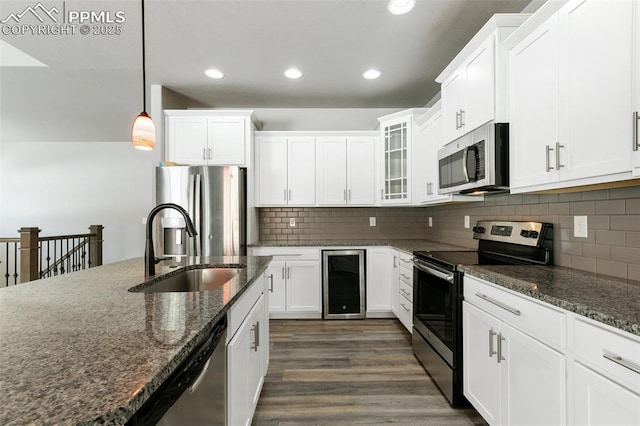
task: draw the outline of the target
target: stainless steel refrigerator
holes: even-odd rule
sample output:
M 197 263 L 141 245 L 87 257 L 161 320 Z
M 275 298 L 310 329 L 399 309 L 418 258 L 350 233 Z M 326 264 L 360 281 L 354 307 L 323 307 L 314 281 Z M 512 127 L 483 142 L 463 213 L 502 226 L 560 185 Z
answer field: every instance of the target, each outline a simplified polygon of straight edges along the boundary
M 165 256 L 195 255 L 202 256 L 246 256 L 246 169 L 232 166 L 171 166 L 156 168 L 156 204 L 171 202 L 182 206 L 188 213 L 196 228 L 198 235 L 193 239 L 186 234 L 184 218 L 174 209 L 164 209 L 159 213 L 160 219 L 155 225 L 158 237 L 155 249 L 158 255 Z

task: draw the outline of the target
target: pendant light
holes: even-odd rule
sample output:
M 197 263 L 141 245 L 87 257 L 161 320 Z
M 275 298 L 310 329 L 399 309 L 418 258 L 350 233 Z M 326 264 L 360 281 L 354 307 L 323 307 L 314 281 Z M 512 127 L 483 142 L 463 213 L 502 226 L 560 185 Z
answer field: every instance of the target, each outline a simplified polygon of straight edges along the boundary
M 142 8 L 142 60 L 143 82 L 143 111 L 138 115 L 134 121 L 131 132 L 131 138 L 134 148 L 142 150 L 152 150 L 155 145 L 155 127 L 151 118 L 146 111 L 146 79 L 145 56 L 145 25 L 144 0 L 141 0 Z

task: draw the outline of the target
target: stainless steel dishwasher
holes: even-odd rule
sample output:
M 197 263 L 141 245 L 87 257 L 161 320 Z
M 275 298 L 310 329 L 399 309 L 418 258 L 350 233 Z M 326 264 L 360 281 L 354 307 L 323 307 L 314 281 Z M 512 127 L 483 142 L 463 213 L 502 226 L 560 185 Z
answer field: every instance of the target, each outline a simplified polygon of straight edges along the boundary
M 129 421 L 126 425 L 151 425 L 174 426 L 225 425 L 226 417 L 226 336 L 227 322 L 225 316 L 218 322 L 205 342 L 195 349 L 192 353 L 150 397 Z
M 365 317 L 365 250 L 324 250 L 322 254 L 323 266 L 323 319 L 359 319 Z

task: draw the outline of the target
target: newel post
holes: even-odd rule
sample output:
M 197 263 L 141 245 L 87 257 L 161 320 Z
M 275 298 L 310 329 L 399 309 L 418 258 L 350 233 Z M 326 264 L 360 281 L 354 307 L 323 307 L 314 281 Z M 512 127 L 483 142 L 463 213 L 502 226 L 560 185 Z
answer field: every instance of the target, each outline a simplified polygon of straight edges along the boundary
M 103 259 L 103 237 L 102 235 L 104 226 L 100 225 L 91 225 L 89 228 L 90 232 L 89 243 L 89 268 L 94 267 L 102 265 Z
M 38 257 L 39 245 L 39 235 L 40 229 L 36 227 L 23 227 L 19 230 L 20 236 L 20 282 L 22 283 L 39 279 Z

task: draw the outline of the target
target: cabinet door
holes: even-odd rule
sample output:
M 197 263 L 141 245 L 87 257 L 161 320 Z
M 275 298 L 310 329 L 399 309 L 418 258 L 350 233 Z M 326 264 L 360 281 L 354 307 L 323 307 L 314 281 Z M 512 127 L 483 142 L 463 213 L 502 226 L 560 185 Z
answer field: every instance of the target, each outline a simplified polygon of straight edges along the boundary
M 500 364 L 502 369 L 501 376 L 502 382 L 501 386 L 502 410 L 500 423 L 508 425 L 561 425 L 566 424 L 566 389 L 565 356 L 504 323 L 501 327 L 501 335 L 502 341 L 500 354 L 502 358 Z
M 444 140 L 445 144 L 459 137 L 462 133 L 460 122 L 460 112 L 463 108 L 464 84 L 464 75 L 461 69 L 442 84 L 442 108 L 443 118 Z
M 347 194 L 348 204 L 353 205 L 373 205 L 375 202 L 376 186 L 375 175 L 376 153 L 376 142 L 374 138 L 355 138 L 348 138 L 347 147 Z
M 207 149 L 207 117 L 192 117 L 170 116 L 167 121 L 168 130 L 167 141 L 168 148 L 166 156 L 168 161 L 174 161 L 178 163 L 194 165 L 206 164 L 208 152 Z
M 248 135 L 246 135 L 246 119 L 242 117 L 210 117 L 207 119 L 208 129 L 208 137 L 209 159 L 208 164 L 213 165 L 243 165 L 246 163 L 245 158 L 245 146 Z
M 383 143 L 383 171 L 382 175 L 383 179 L 382 204 L 405 204 L 410 201 L 410 182 L 411 168 L 410 155 L 411 155 L 410 144 L 413 124 L 412 116 L 387 122 L 382 125 Z
M 596 0 L 572 0 L 559 11 L 560 44 L 560 89 L 560 143 L 565 146 L 560 151 L 562 180 L 583 178 L 631 171 L 630 148 L 632 136 L 632 127 L 630 120 L 632 110 L 633 0 L 600 1 Z
M 495 118 L 495 99 L 494 40 L 495 36 L 491 36 L 472 54 L 470 58 L 463 66 L 463 72 L 465 77 L 464 96 L 464 106 L 462 109 L 461 122 L 463 133 L 470 131 Z
M 391 250 L 391 281 L 392 285 L 391 292 L 391 309 L 398 319 L 399 317 L 399 269 L 400 271 L 398 254 L 395 250 Z
M 228 424 L 233 425 L 250 425 L 253 411 L 251 407 L 251 400 L 253 393 L 251 390 L 251 345 L 253 336 L 252 325 L 247 317 L 227 346 L 227 408 Z
M 264 302 L 264 295 L 261 295 L 251 311 L 248 317 L 251 327 L 250 348 L 249 381 L 250 417 L 252 417 L 258 402 L 264 379 L 264 348 L 268 346 L 268 340 L 264 340 L 264 311 L 265 307 Z
M 489 424 L 499 424 L 501 403 L 500 391 L 501 373 L 500 366 L 497 362 L 497 338 L 500 328 L 500 321 L 467 302 L 463 302 L 463 353 L 464 367 L 463 394 Z
M 286 276 L 287 282 L 286 286 L 287 300 L 287 312 L 312 312 L 317 313 L 321 312 L 321 296 L 320 267 L 319 262 L 311 262 L 297 261 L 286 263 Z
M 367 312 L 387 312 L 391 311 L 392 290 L 394 286 L 392 284 L 393 271 L 391 259 L 391 252 L 389 248 L 374 248 L 367 249 L 366 258 L 367 256 L 366 286 Z
M 546 147 L 554 147 L 558 139 L 558 33 L 557 16 L 549 19 L 514 48 L 510 53 L 510 183 L 512 189 L 551 182 L 557 179 L 556 171 L 547 172 L 547 165 L 555 169 L 555 160 L 554 151 L 547 153 Z
M 269 265 L 265 272 L 268 282 L 267 286 L 268 298 L 268 312 L 286 312 L 286 297 L 285 274 L 286 262 L 272 261 Z
M 322 138 L 316 140 L 317 189 L 318 204 L 323 205 L 343 205 L 347 203 L 347 142 L 345 138 Z
M 635 37 L 634 42 L 634 66 L 633 70 L 634 86 L 634 102 L 632 120 L 632 126 L 635 130 L 632 148 L 632 175 L 636 177 L 640 176 L 640 5 L 637 1 L 634 4 L 634 33 Z
M 259 190 L 259 204 L 264 205 L 285 205 L 287 202 L 287 159 L 288 151 L 286 138 L 257 138 L 256 141 L 258 157 L 257 162 L 258 173 L 256 185 Z
M 429 197 L 430 180 L 433 168 L 431 147 L 430 143 L 432 130 L 431 129 L 431 119 L 416 129 L 414 136 L 413 145 L 414 163 L 416 166 L 413 170 L 413 180 L 412 184 L 414 192 L 414 204 L 418 204 L 427 201 Z
M 574 399 L 573 403 L 574 419 L 574 424 L 587 426 L 596 425 L 638 425 L 640 421 L 640 396 L 624 388 L 578 363 L 574 363 Z
M 315 205 L 315 140 L 312 138 L 291 138 L 288 142 L 288 195 L 287 193 L 288 204 L 297 205 Z

